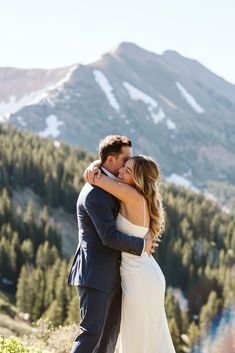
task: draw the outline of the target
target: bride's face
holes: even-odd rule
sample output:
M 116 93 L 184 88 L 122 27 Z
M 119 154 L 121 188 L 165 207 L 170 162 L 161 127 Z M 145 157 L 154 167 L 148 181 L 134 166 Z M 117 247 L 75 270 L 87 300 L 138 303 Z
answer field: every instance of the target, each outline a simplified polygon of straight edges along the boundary
M 130 159 L 119 169 L 119 173 L 118 175 L 119 179 L 123 182 L 130 185 L 134 185 L 133 176 L 132 178 L 133 173 L 132 171 L 133 165 L 133 161 L 134 160 Z

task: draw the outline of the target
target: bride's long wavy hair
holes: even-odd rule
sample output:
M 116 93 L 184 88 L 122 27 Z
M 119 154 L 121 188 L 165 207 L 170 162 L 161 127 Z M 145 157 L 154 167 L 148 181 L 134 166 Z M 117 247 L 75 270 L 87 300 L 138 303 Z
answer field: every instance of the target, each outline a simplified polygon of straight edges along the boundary
M 147 200 L 150 218 L 150 228 L 153 238 L 159 242 L 162 234 L 165 229 L 165 215 L 163 206 L 162 199 L 159 189 L 158 184 L 160 180 L 160 170 L 156 162 L 152 157 L 142 155 L 139 155 L 129 158 L 133 160 L 132 175 L 135 186 L 138 191 L 143 194 L 146 199 Z

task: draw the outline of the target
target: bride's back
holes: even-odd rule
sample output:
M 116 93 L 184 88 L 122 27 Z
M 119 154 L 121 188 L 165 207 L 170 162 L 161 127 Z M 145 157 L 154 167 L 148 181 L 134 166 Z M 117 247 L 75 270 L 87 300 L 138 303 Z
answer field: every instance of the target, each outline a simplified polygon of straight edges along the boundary
M 150 219 L 149 214 L 148 208 L 147 201 L 143 195 L 139 194 L 139 197 L 137 202 L 133 205 L 133 203 L 131 202 L 125 202 L 127 203 L 121 202 L 120 205 L 120 211 L 119 211 L 123 217 L 124 217 L 133 224 L 139 226 L 141 226 L 149 228 Z

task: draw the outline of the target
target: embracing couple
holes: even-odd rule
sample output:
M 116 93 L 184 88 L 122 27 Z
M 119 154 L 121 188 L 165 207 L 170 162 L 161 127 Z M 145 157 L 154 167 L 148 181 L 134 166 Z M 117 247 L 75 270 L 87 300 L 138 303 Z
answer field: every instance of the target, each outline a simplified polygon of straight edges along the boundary
M 81 191 L 77 203 L 77 213 L 79 232 L 79 242 L 68 280 L 69 284 L 78 286 L 80 301 L 80 332 L 75 340 L 71 353 L 114 353 L 118 335 L 120 335 L 119 353 L 175 353 L 169 330 L 164 306 L 165 286 L 165 278 L 158 264 L 152 255 L 164 229 L 164 212 L 161 197 L 158 186 L 160 176 L 159 167 L 151 157 L 141 156 L 132 156 L 132 143 L 126 136 L 112 135 L 102 140 L 99 147 L 99 154 L 100 160 L 91 164 L 83 174 L 87 182 Z

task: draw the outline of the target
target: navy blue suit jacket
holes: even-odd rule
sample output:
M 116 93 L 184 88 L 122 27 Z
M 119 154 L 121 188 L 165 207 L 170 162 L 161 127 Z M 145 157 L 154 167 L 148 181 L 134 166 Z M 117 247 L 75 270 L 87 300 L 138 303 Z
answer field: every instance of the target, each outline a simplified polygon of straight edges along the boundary
M 120 282 L 120 273 L 121 251 L 129 252 L 138 256 L 142 253 L 144 243 L 143 239 L 125 234 L 117 230 L 116 225 L 116 220 L 119 210 L 119 205 L 116 198 L 99 187 L 86 183 L 82 189 L 78 198 L 77 205 L 77 214 L 79 233 L 78 245 L 72 266 L 69 274 L 68 283 L 72 285 L 79 285 L 93 288 L 108 292 L 112 291 Z

